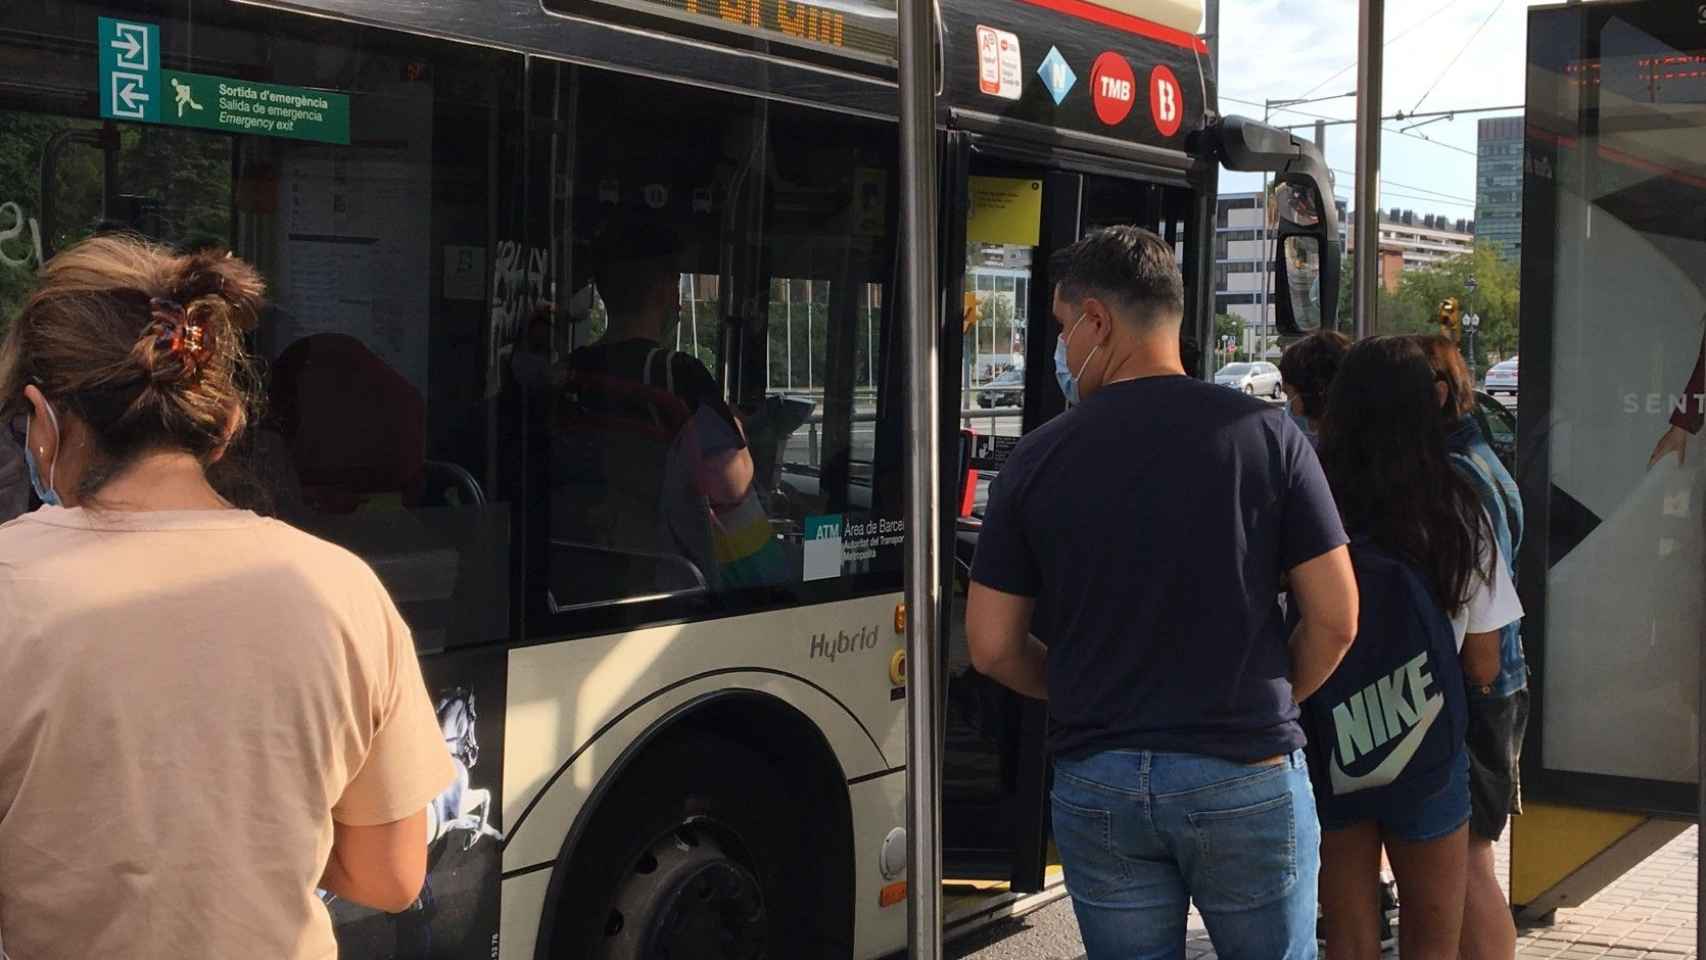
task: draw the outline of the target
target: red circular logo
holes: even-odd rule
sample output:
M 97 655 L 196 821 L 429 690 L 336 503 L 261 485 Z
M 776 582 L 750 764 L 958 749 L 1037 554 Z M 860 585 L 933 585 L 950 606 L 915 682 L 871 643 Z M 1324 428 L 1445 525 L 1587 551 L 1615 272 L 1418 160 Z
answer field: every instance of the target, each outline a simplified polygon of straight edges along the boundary
M 1149 96 L 1152 115 L 1156 129 L 1165 137 L 1172 137 L 1180 130 L 1183 120 L 1183 98 L 1182 89 L 1174 73 L 1166 65 L 1155 66 L 1151 74 Z
M 1112 52 L 1104 52 L 1094 61 L 1090 80 L 1093 105 L 1097 115 L 1103 123 L 1111 126 L 1119 124 L 1129 115 L 1135 100 L 1135 80 L 1131 67 L 1123 57 Z

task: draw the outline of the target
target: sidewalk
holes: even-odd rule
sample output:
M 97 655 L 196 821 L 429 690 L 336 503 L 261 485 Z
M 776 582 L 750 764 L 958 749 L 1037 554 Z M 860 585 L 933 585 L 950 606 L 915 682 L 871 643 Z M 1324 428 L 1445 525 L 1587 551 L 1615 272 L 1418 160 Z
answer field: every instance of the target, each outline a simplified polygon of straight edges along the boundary
M 1558 912 L 1555 925 L 1521 932 L 1518 953 L 1519 960 L 1593 960 L 1612 957 L 1627 960 L 1675 960 L 1695 956 L 1695 921 L 1698 830 L 1692 828 L 1579 909 Z M 1023 919 L 994 928 L 948 948 L 946 956 L 968 960 L 1083 960 L 1084 954 L 1069 902 L 1058 903 Z M 1215 955 L 1200 919 L 1192 912 L 1186 954 L 1188 960 L 1212 960 Z M 1502 842 L 1496 850 L 1501 872 L 1508 876 L 1508 850 Z M 1395 946 L 1385 955 L 1396 958 Z
M 1603 957 L 1666 960 L 1695 956 L 1698 828 L 1692 828 L 1579 909 L 1558 912 L 1555 927 L 1525 930 L 1519 941 L 1518 957 L 1528 960 L 1589 960 Z M 1501 869 L 1507 869 L 1501 848 Z

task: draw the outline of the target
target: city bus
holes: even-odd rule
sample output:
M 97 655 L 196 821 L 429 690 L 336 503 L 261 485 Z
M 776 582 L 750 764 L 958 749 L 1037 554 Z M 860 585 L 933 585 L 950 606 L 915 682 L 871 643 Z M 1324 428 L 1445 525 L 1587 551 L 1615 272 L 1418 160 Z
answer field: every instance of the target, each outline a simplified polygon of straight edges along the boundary
M 1337 234 L 1326 171 L 1312 145 L 1220 114 L 1193 0 L 1018 0 L 1000 5 L 941 0 L 936 36 L 942 251 L 906 251 L 900 239 L 895 9 L 881 0 L 13 0 L 0 14 L 0 317 L 14 313 L 40 263 L 95 231 L 128 231 L 183 249 L 229 248 L 267 276 L 271 302 L 249 344 L 265 365 L 265 411 L 220 481 L 241 500 L 351 550 L 375 568 L 410 625 L 458 778 L 431 807 L 428 881 L 412 908 L 392 916 L 327 896 L 344 957 L 621 958 L 695 955 L 878 958 L 905 942 L 907 620 L 940 617 L 943 821 L 947 875 L 1038 890 L 1047 860 L 1045 713 L 971 671 L 958 615 L 984 487 L 1018 437 L 1065 408 L 1053 375 L 1048 256 L 1100 224 L 1140 223 L 1178 245 L 1186 279 L 1187 338 L 1210 342 L 1217 168 L 1269 169 L 1292 195 L 1278 262 L 1282 321 L 1299 330 L 1336 315 Z M 907 459 L 906 397 L 925 377 L 905 365 L 908 318 L 940 313 L 943 446 L 943 609 L 909 612 L 903 602 Z M 717 449 L 751 476 L 732 515 L 704 510 L 705 437 L 725 404 L 741 438 Z M 907 306 L 898 291 L 909 257 L 939 256 L 942 302 Z M 645 378 L 624 381 L 582 361 L 600 349 L 640 349 Z

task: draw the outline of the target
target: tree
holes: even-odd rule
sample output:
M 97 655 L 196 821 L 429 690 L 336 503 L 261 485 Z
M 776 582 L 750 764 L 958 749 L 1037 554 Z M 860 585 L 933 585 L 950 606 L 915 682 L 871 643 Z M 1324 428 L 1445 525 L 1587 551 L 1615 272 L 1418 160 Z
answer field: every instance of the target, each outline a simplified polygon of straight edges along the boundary
M 1381 329 L 1395 333 L 1438 332 L 1436 317 L 1441 300 L 1456 296 L 1465 311 L 1479 315 L 1480 325 L 1475 337 L 1473 367 L 1484 370 L 1489 352 L 1505 356 L 1517 350 L 1520 322 L 1520 278 L 1516 268 L 1489 246 L 1479 245 L 1473 250 L 1429 269 L 1405 271 L 1393 304 L 1381 303 Z M 1476 282 L 1475 292 L 1469 292 L 1467 281 L 1472 276 Z
M 101 217 L 105 179 L 103 151 L 84 142 L 62 142 L 52 154 L 51 204 L 44 204 L 41 195 L 43 168 L 49 145 L 57 134 L 98 129 L 97 121 L 0 110 L 0 222 L 0 287 L 0 333 L 33 287 L 37 261 L 34 236 L 39 229 L 44 254 L 61 249 L 89 235 Z M 122 195 L 121 210 L 104 211 L 107 218 L 132 220 L 127 225 L 166 243 L 203 240 L 216 243 L 232 243 L 232 139 L 158 127 L 120 125 L 114 192 Z
M 1353 331 L 1355 326 L 1355 294 L 1354 290 L 1355 276 L 1355 260 L 1347 255 L 1341 258 L 1340 278 L 1337 308 L 1337 329 L 1346 332 Z
M 1211 345 L 1218 362 L 1224 355 L 1221 345 L 1226 337 L 1231 337 L 1234 344 L 1234 356 L 1243 356 L 1243 335 L 1244 321 L 1236 315 L 1222 313 L 1215 316 L 1215 343 Z

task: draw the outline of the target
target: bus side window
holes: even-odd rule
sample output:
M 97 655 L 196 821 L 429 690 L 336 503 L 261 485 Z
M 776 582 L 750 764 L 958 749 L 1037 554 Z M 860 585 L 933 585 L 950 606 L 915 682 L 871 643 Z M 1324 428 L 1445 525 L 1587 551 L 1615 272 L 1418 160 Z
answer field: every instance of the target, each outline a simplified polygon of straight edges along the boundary
M 501 459 L 511 448 L 489 355 L 471 346 L 499 341 L 491 332 L 498 292 L 487 286 L 484 264 L 496 264 L 499 244 L 485 229 L 509 221 L 508 174 L 487 150 L 465 151 L 438 131 L 477 125 L 512 108 L 520 89 L 520 58 L 445 46 L 432 49 L 433 73 L 400 83 L 401 57 L 349 37 L 344 55 L 363 64 L 350 95 L 352 145 L 257 136 L 219 137 L 167 131 L 195 142 L 171 149 L 225 151 L 230 193 L 215 208 L 234 212 L 226 237 L 159 237 L 169 242 L 228 247 L 257 266 L 268 281 L 270 302 L 251 341 L 264 366 L 260 410 L 247 439 L 216 478 L 234 499 L 351 550 L 367 562 L 388 589 L 423 652 L 507 640 L 510 618 L 510 516 Z M 238 62 L 258 48 L 208 33 L 204 52 Z M 481 184 L 478 210 L 436 188 L 439 183 Z M 302 71 L 280 81 L 313 85 L 312 66 L 305 63 L 279 69 Z M 163 128 L 142 125 L 133 138 L 147 145 Z
M 899 589 L 902 504 L 876 481 L 884 469 L 898 475 L 902 446 L 898 416 L 881 423 L 896 351 L 882 292 L 893 269 L 893 129 L 752 99 L 583 70 L 560 75 L 561 103 L 575 103 L 572 186 L 557 211 L 559 249 L 572 251 L 570 306 L 530 333 L 521 365 L 530 462 L 545 464 L 528 478 L 530 528 L 543 546 L 529 551 L 530 590 L 548 615 L 542 631 L 581 631 L 590 621 L 553 618 L 588 614 L 628 625 L 708 607 L 722 609 L 835 599 L 880 583 Z M 641 115 L 624 108 L 641 95 L 653 107 Z

